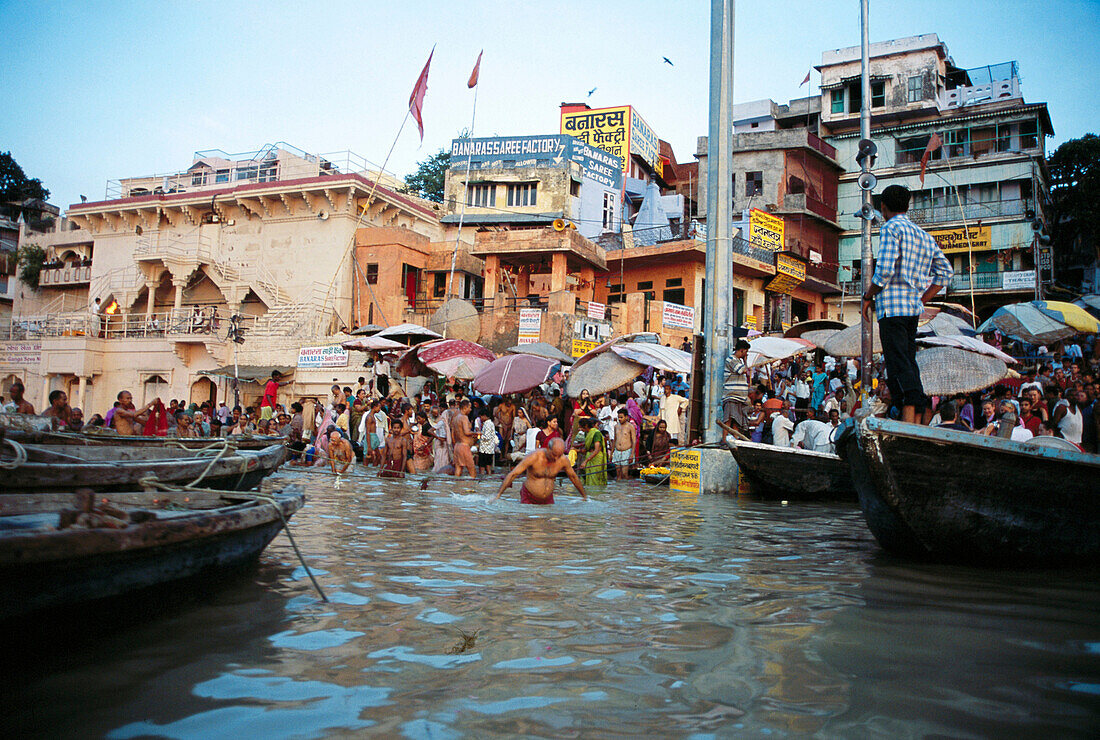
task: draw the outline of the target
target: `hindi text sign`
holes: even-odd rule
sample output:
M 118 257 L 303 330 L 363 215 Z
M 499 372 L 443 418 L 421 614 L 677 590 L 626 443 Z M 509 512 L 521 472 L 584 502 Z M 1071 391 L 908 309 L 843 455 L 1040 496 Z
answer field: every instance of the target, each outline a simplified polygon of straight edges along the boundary
M 330 346 L 306 347 L 300 348 L 297 363 L 297 368 L 325 368 L 348 367 L 349 351 L 338 345 L 328 345 Z

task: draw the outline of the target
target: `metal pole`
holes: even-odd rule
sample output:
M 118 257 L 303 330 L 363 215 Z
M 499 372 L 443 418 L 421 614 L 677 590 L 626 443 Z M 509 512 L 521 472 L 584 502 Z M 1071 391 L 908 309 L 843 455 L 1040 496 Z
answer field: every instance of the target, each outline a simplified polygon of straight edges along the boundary
M 860 139 L 870 139 L 870 116 L 871 88 L 869 70 L 869 0 L 861 0 L 861 82 L 862 96 L 860 116 Z M 868 413 L 870 408 L 869 395 L 871 384 L 871 365 L 873 350 L 872 322 L 861 313 L 861 376 L 860 407 L 863 413 Z M 872 283 L 872 266 L 873 254 L 871 240 L 872 218 L 863 218 L 861 225 L 861 265 L 862 291 L 864 295 L 870 290 Z M 862 206 L 872 206 L 871 190 L 862 190 Z M 870 157 L 864 159 L 863 171 L 870 171 Z
M 711 0 L 710 93 L 708 143 L 708 212 L 706 258 L 707 303 L 705 317 L 706 355 L 704 397 L 704 441 L 719 442 L 720 433 L 716 423 L 721 405 L 725 362 L 729 352 L 729 339 L 732 279 L 732 128 L 730 116 L 732 106 L 734 23 L 735 0 Z

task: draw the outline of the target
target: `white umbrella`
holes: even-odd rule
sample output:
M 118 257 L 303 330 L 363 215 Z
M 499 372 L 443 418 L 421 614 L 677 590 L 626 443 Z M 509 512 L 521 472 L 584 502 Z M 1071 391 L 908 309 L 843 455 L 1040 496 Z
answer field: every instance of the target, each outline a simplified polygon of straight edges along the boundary
M 340 344 L 343 348 L 351 350 L 372 351 L 401 350 L 408 349 L 408 346 L 384 337 L 378 336 L 359 336 Z
M 797 355 L 815 349 L 815 345 L 810 341 L 800 338 L 769 337 L 765 336 L 749 340 L 749 351 L 747 361 L 750 366 L 758 366 Z
M 657 344 L 627 342 L 622 344 L 615 344 L 610 347 L 610 351 L 626 359 L 664 371 L 689 374 L 691 370 L 692 354 L 681 350 Z

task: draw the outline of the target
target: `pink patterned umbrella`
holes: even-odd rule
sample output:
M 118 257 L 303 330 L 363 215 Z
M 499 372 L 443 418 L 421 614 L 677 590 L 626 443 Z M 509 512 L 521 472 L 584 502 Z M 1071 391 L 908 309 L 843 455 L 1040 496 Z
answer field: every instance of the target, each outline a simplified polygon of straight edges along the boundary
M 417 359 L 430 370 L 440 375 L 467 380 L 473 379 L 477 374 L 497 358 L 491 350 L 473 342 L 457 339 L 443 339 L 421 345 L 414 350 Z
M 553 359 L 527 354 L 517 354 L 503 357 L 493 361 L 477 374 L 473 381 L 473 389 L 481 393 L 500 395 L 525 392 L 540 385 L 560 366 L 560 362 Z

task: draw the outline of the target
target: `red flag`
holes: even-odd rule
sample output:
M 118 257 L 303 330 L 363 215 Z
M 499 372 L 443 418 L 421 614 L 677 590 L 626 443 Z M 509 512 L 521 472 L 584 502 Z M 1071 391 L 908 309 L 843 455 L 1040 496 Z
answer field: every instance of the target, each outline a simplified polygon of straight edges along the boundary
M 479 78 L 479 70 L 483 52 L 480 52 L 474 67 L 468 81 L 468 88 L 473 88 L 478 84 Z
M 808 71 L 806 76 L 799 86 L 800 87 L 807 84 L 810 81 L 811 73 L 812 72 Z
M 422 110 L 424 99 L 427 89 L 427 82 L 430 64 L 434 53 L 434 47 L 414 87 L 409 100 L 409 111 L 413 116 L 417 123 L 422 143 L 424 128 L 423 127 Z
M 937 133 L 933 133 L 920 160 L 921 169 L 920 172 L 920 183 L 923 188 L 926 169 L 927 165 L 931 158 L 933 152 L 942 146 L 942 141 Z

